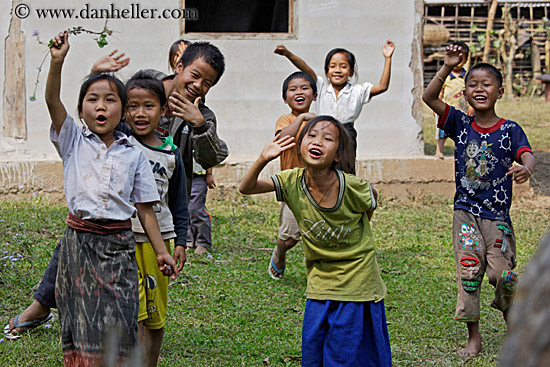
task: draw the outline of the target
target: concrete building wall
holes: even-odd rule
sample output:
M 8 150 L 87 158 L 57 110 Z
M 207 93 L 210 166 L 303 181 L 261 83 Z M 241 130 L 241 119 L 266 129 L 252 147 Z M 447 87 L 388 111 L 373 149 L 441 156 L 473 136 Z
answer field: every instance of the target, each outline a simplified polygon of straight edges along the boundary
M 281 100 L 281 88 L 284 78 L 296 69 L 286 60 L 272 52 L 280 42 L 307 61 L 322 76 L 324 55 L 333 47 L 344 47 L 355 53 L 359 69 L 359 82 L 368 81 L 375 83 L 379 80 L 383 65 L 382 46 L 386 39 L 394 40 L 396 47 L 393 62 L 390 89 L 367 104 L 357 122 L 359 157 L 392 156 L 411 156 L 423 154 L 420 123 L 421 115 L 414 106 L 420 96 L 416 78 L 422 62 L 418 56 L 418 35 L 421 11 L 415 1 L 387 0 L 295 0 L 295 36 L 274 36 L 270 35 L 235 37 L 220 36 L 212 37 L 183 36 L 190 39 L 207 39 L 219 47 L 226 57 L 226 72 L 220 81 L 207 95 L 207 103 L 216 113 L 219 119 L 219 134 L 228 143 L 233 160 L 250 159 L 258 154 L 265 142 L 272 137 L 275 120 L 290 110 Z M 61 29 L 79 26 L 94 30 L 103 30 L 104 20 L 94 19 L 37 19 L 36 8 L 74 8 L 78 11 L 88 3 L 94 8 L 108 7 L 113 4 L 120 9 L 129 8 L 138 2 L 127 0 L 86 2 L 82 1 L 53 0 L 46 3 L 35 0 L 0 0 L 4 12 L 0 16 L 0 36 L 3 41 L 9 36 L 10 17 L 7 10 L 24 4 L 31 10 L 27 18 L 21 20 L 21 30 L 25 36 L 24 63 L 25 67 L 27 143 L 4 137 L 0 139 L 0 152 L 3 158 L 15 156 L 22 158 L 52 157 L 56 154 L 48 138 L 49 119 L 44 100 L 44 89 L 49 63 L 49 57 L 43 65 L 35 102 L 27 100 L 33 92 L 37 70 L 46 50 L 32 35 L 34 29 L 39 32 L 41 40 L 46 42 Z M 123 78 L 127 78 L 140 68 L 156 68 L 168 72 L 167 51 L 171 43 L 180 37 L 180 20 L 164 20 L 158 19 L 110 19 L 107 26 L 114 32 L 108 39 L 109 45 L 100 50 L 90 35 L 84 34 L 70 38 L 71 48 L 63 71 L 62 98 L 70 114 L 76 115 L 77 93 L 82 80 L 97 57 L 116 49 L 123 50 L 131 59 L 130 65 L 119 74 Z M 162 0 L 139 5 L 161 9 L 180 9 L 180 0 Z M 4 77 L 14 70 L 14 64 L 5 59 L 5 47 L 0 47 L 0 64 Z M 6 106 L 2 97 L 0 107 L 4 110 Z M 0 127 L 7 123 L 2 116 Z

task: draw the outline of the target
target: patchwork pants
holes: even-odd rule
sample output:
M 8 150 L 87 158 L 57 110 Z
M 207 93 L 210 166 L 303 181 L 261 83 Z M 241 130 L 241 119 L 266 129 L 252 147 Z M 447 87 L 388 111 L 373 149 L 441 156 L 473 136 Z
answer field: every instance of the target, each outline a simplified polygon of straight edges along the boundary
M 458 297 L 455 318 L 461 321 L 474 322 L 480 319 L 480 289 L 484 274 L 487 274 L 490 284 L 495 287 L 494 298 L 490 306 L 504 312 L 511 305 L 514 289 L 517 282 L 517 274 L 512 271 L 516 265 L 516 248 L 515 237 L 512 225 L 508 223 L 477 217 L 463 210 L 455 210 L 453 220 L 453 244 L 456 266 L 456 274 L 458 286 Z

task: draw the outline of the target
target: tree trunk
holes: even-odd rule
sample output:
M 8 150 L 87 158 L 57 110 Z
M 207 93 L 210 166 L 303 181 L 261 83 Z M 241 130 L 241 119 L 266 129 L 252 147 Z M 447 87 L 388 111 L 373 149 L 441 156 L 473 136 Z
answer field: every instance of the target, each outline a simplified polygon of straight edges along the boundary
M 484 49 L 482 58 L 482 62 L 488 62 L 489 58 L 489 55 L 491 47 L 491 32 L 493 29 L 494 20 L 496 12 L 498 5 L 498 0 L 491 0 L 490 9 L 489 7 L 488 15 L 486 35 Z

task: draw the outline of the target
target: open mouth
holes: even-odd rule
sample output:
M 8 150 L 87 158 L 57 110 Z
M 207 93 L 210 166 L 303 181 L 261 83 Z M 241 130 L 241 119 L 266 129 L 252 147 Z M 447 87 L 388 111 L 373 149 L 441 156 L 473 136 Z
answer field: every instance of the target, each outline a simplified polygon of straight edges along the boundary
M 106 123 L 107 122 L 107 118 L 103 115 L 98 115 L 96 119 L 97 123 L 101 125 Z
M 309 152 L 310 156 L 314 158 L 319 158 L 322 156 L 322 152 L 319 149 L 313 148 L 309 150 Z
M 137 121 L 133 123 L 135 124 L 136 129 L 141 130 L 147 129 L 148 125 L 149 127 L 149 122 L 145 121 Z
M 196 92 L 195 92 L 189 88 L 187 86 L 186 90 L 190 96 L 194 97 L 195 98 L 199 96 L 200 95 Z
M 479 102 L 483 102 L 487 100 L 487 97 L 483 96 L 475 96 L 474 99 L 475 100 Z
M 305 98 L 300 96 L 301 97 L 296 97 L 295 100 L 296 103 L 301 103 L 305 102 Z

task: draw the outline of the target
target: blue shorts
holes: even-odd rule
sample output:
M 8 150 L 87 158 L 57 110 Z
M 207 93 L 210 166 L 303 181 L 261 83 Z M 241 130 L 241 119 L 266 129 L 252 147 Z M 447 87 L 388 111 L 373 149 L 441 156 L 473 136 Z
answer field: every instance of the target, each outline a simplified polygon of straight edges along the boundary
M 392 364 L 389 337 L 386 321 L 384 302 L 347 302 L 326 300 L 324 301 L 308 299 L 306 305 L 303 324 L 302 337 L 302 366 L 306 367 L 317 366 L 355 366 L 390 367 Z

